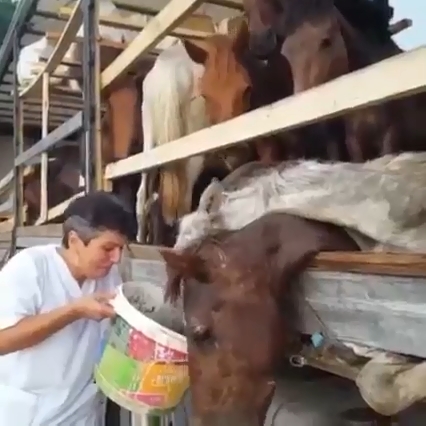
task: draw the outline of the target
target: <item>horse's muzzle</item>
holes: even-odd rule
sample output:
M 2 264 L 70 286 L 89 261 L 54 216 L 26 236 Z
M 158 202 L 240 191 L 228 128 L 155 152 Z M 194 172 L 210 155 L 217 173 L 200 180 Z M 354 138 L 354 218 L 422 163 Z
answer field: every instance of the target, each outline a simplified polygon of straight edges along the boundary
M 260 60 L 266 60 L 275 53 L 278 47 L 278 39 L 274 31 L 270 27 L 262 32 L 250 35 L 249 44 L 250 51 Z

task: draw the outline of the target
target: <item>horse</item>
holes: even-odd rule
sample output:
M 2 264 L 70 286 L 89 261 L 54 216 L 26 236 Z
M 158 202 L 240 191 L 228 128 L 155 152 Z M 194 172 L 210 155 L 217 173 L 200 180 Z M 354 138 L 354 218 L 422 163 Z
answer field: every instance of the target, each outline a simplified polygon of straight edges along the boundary
M 249 111 L 272 103 L 284 98 L 292 93 L 291 87 L 283 84 L 283 62 L 278 55 L 274 60 L 264 63 L 254 56 L 249 49 L 249 28 L 245 17 L 234 17 L 228 25 L 233 25 L 233 35 L 215 35 L 201 42 L 185 42 L 187 52 L 193 61 L 204 66 L 204 72 L 199 81 L 199 91 L 205 102 L 207 115 L 211 124 L 221 123 Z M 298 145 L 287 136 L 280 135 L 259 138 L 252 144 L 243 144 L 220 151 L 229 158 L 232 154 L 241 159 L 240 163 L 245 163 L 253 159 L 258 159 L 264 163 L 269 164 L 289 158 L 297 157 L 294 152 Z
M 287 78 L 292 79 L 292 93 L 297 93 L 320 84 L 342 74 L 349 72 L 345 52 L 342 48 L 342 40 L 336 40 L 327 51 L 340 52 L 335 54 L 332 66 L 328 66 L 329 62 L 324 62 L 322 67 L 301 67 L 306 64 L 307 58 L 318 57 L 319 44 L 321 39 L 313 30 L 309 32 L 305 24 L 311 18 L 315 20 L 317 15 L 321 14 L 326 6 L 332 4 L 332 0 L 325 2 L 320 1 L 292 3 L 284 0 L 276 2 L 269 0 L 246 0 L 244 3 L 246 11 L 249 17 L 251 36 L 251 47 L 256 56 L 265 57 L 270 59 L 280 55 L 285 58 L 287 65 L 291 69 L 289 77 L 286 69 Z M 308 126 L 304 130 L 305 134 L 302 140 L 311 140 L 325 139 L 326 143 L 326 159 L 347 161 L 351 158 L 344 142 L 344 124 L 338 119 Z M 324 154 L 314 153 L 319 158 L 324 158 Z M 298 37 L 294 36 L 297 31 Z
M 269 29 L 274 32 L 276 43 L 281 44 L 280 53 L 287 60 L 292 71 L 295 94 L 401 52 L 397 45 L 392 41 L 389 26 L 392 10 L 386 2 L 380 8 L 373 2 L 362 0 L 355 2 L 325 0 L 293 2 L 286 0 L 279 0 L 281 18 L 271 23 Z M 418 124 L 419 117 L 424 111 L 426 96 L 422 94 L 408 99 L 393 101 L 375 107 L 367 108 L 315 126 L 325 132 L 335 143 L 338 159 L 362 162 L 382 155 L 403 151 L 424 149 L 423 142 L 426 133 Z M 260 3 L 272 6 L 270 0 L 259 0 L 251 3 L 252 14 L 255 14 L 254 6 Z M 340 158 L 344 154 L 349 158 Z
M 217 425 L 228 424 L 250 426 L 262 426 L 275 388 L 275 378 L 285 358 L 299 350 L 300 340 L 295 328 L 295 314 L 292 310 L 292 283 L 319 251 L 357 251 L 358 246 L 343 229 L 336 226 L 305 219 L 285 213 L 276 212 L 267 214 L 236 231 L 220 230 L 200 238 L 181 250 L 160 250 L 166 264 L 168 277 L 165 294 L 165 299 L 173 303 L 182 295 L 183 299 L 185 330 L 188 343 L 189 369 L 194 425 Z
M 56 150 L 51 159 L 49 157 L 47 183 L 48 183 L 47 200 L 48 208 L 52 208 L 76 194 L 81 187 L 80 176 L 80 159 L 78 147 L 70 146 L 72 147 L 62 147 Z M 34 165 L 28 175 L 24 176 L 23 195 L 24 201 L 27 207 L 26 217 L 26 221 L 29 226 L 35 224 L 40 215 L 41 207 L 41 200 L 40 196 L 41 190 L 41 163 Z
M 247 110 L 251 84 L 247 71 L 236 58 L 241 55 L 244 46 L 246 34 L 244 30 L 232 35 L 216 34 L 208 38 L 203 42 L 178 41 L 159 55 L 152 69 L 146 76 L 143 83 L 142 117 L 144 133 L 143 137 L 145 150 L 170 142 L 202 128 L 227 120 Z M 159 172 L 159 196 L 157 201 L 161 204 L 162 221 L 165 226 L 173 227 L 177 219 L 190 212 L 193 201 L 193 188 L 203 169 L 211 162 L 216 163 L 212 168 L 217 170 L 221 168 L 217 161 L 218 155 L 227 170 L 231 171 L 243 163 L 252 160 L 252 152 L 248 146 L 224 150 L 218 154 L 197 156 L 162 167 Z M 137 197 L 137 208 L 139 220 L 143 217 L 145 202 L 144 188 L 141 184 Z M 208 94 L 205 90 L 209 85 Z

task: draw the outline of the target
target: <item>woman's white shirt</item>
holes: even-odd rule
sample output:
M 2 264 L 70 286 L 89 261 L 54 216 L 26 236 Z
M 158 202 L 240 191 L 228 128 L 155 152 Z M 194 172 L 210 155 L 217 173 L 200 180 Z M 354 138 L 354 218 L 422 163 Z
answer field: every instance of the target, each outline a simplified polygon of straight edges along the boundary
M 0 425 L 27 426 L 97 426 L 102 424 L 103 401 L 93 381 L 93 369 L 100 355 L 100 345 L 109 325 L 109 321 L 78 320 L 53 335 L 37 346 L 0 357 Z M 98 280 L 88 280 L 81 286 L 74 279 L 55 245 L 33 247 L 23 250 L 14 256 L 0 271 L 0 329 L 12 326 L 25 317 L 47 312 L 65 305 L 85 295 L 100 291 L 113 291 L 121 282 L 118 266 L 113 266 L 107 276 Z

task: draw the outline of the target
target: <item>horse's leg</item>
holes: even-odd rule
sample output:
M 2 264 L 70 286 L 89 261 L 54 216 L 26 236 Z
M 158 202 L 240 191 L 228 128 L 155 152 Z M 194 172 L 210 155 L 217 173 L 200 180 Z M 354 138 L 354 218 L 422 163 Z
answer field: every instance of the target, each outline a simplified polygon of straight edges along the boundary
M 137 241 L 143 242 L 144 234 L 144 214 L 147 197 L 146 187 L 147 188 L 148 177 L 146 173 L 142 173 L 140 185 L 136 195 L 136 207 L 135 207 L 138 225 L 138 230 Z M 146 97 L 142 103 L 142 116 L 143 138 L 143 150 L 144 152 L 154 148 L 155 144 L 152 126 L 152 122 L 150 106 Z
M 362 136 L 362 117 L 358 114 L 362 114 L 362 110 L 360 113 L 354 113 L 345 119 L 345 142 L 347 149 L 349 157 L 350 162 L 361 162 L 365 161 L 366 156 L 364 151 L 364 140 Z
M 180 216 L 182 216 L 191 212 L 193 191 L 195 184 L 203 170 L 205 161 L 205 156 L 195 156 L 186 160 L 186 177 L 187 183 L 185 197 L 184 202 L 184 206 L 182 206 L 182 210 Z

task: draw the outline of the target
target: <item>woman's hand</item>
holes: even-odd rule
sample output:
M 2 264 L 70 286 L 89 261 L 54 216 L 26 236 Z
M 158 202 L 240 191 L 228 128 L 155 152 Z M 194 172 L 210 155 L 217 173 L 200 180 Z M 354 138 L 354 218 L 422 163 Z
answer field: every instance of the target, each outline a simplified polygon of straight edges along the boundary
M 115 297 L 115 293 L 94 293 L 89 296 L 82 297 L 73 302 L 73 308 L 78 316 L 78 317 L 88 319 L 99 321 L 106 318 L 111 318 L 115 316 L 115 312 L 113 308 L 109 302 Z

